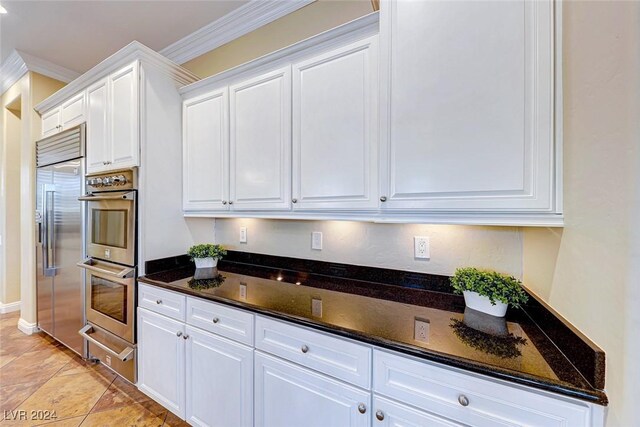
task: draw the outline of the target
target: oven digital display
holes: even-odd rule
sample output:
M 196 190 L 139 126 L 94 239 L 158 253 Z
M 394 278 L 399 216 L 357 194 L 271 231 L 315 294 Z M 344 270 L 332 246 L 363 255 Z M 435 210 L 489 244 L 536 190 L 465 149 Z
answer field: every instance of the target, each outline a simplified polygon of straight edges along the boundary
M 127 240 L 127 210 L 101 209 L 92 209 L 91 228 L 91 243 L 112 247 L 126 248 Z
M 127 323 L 127 290 L 126 285 L 110 281 L 106 279 L 91 275 L 91 308 L 122 323 Z

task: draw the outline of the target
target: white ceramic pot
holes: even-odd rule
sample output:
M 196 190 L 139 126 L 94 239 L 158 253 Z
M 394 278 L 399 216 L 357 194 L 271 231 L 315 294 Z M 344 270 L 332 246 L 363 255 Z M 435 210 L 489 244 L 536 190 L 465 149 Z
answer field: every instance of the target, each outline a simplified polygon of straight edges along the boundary
M 498 317 L 504 317 L 507 311 L 508 305 L 498 301 L 495 301 L 495 305 L 491 303 L 490 299 L 488 297 L 479 295 L 477 292 L 467 291 L 463 291 L 466 306 L 474 310 Z
M 196 268 L 213 268 L 217 266 L 217 264 L 218 260 L 211 257 L 206 257 L 208 258 L 196 258 L 194 259 L 196 266 Z

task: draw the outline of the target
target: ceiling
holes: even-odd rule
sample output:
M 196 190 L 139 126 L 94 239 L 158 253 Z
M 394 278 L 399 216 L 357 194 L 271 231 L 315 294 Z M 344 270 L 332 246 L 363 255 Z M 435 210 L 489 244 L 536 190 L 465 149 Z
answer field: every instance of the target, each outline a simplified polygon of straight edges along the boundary
M 48 0 L 44 1 L 0 0 L 0 4 L 9 12 L 0 16 L 0 64 L 15 49 L 78 72 L 83 73 L 130 42 L 136 40 L 158 51 L 248 2 L 247 0 L 193 0 L 176 1 L 172 0 L 138 1 L 100 1 L 80 0 L 66 1 Z

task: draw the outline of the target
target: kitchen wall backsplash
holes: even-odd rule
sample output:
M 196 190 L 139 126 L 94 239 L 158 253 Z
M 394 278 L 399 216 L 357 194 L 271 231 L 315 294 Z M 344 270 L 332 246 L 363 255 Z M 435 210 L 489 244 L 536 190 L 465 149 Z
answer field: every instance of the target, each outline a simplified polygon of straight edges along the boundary
M 208 219 L 189 219 L 191 231 L 201 230 L 201 233 L 194 233 L 200 241 L 210 241 L 208 237 L 233 250 L 282 256 L 439 274 L 451 275 L 458 266 L 474 266 L 493 269 L 521 278 L 522 274 L 522 234 L 520 228 L 446 225 L 398 224 L 381 224 L 361 222 L 331 221 L 313 221 L 242 219 L 218 219 L 214 220 Z M 425 236 L 430 239 L 430 259 L 414 259 L 414 236 Z M 323 250 L 311 249 L 311 236 L 314 231 L 323 232 Z M 247 243 L 239 243 L 240 227 L 247 227 Z

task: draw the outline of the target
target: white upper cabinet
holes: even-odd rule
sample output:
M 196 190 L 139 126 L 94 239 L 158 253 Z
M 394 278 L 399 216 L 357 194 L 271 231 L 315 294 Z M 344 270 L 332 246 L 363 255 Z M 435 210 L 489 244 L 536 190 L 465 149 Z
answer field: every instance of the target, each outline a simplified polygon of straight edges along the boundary
M 87 89 L 87 113 L 86 117 L 87 121 L 86 138 L 87 142 L 86 157 L 86 161 L 87 171 L 95 171 L 104 169 L 105 165 L 105 159 L 109 157 L 107 149 L 108 133 L 107 115 L 108 89 L 107 79 L 106 78 L 99 81 Z
M 188 211 L 201 211 L 205 210 L 216 211 L 229 209 L 228 199 L 229 185 L 228 160 L 229 152 L 228 91 L 226 87 L 212 92 L 205 95 L 190 99 L 183 103 L 183 210 Z
M 276 210 L 289 209 L 291 205 L 291 66 L 285 67 L 263 74 L 230 87 L 230 202 L 235 210 Z
M 91 173 L 95 172 L 139 166 L 139 100 L 138 63 L 137 61 L 104 78 L 87 89 L 87 172 Z
M 85 121 L 85 93 L 84 91 L 72 97 L 61 105 L 47 112 L 42 115 L 42 137 L 47 137 L 61 131 L 78 125 Z
M 552 1 L 423 1 L 387 0 L 381 5 L 382 73 L 381 101 L 383 106 L 381 118 L 382 161 L 381 208 L 385 211 L 511 212 L 550 212 L 554 211 L 554 18 Z
M 42 126 L 42 138 L 57 134 L 60 130 L 61 112 L 59 107 L 53 109 L 42 115 L 41 128 Z
M 378 89 L 377 66 L 378 37 L 374 36 L 294 64 L 293 71 L 293 210 L 336 209 L 376 209 L 378 205 L 378 170 L 377 93 Z
M 138 110 L 139 106 L 138 97 L 138 63 L 136 62 L 109 76 L 109 84 L 111 97 L 110 101 L 111 149 L 111 167 L 116 168 L 123 168 L 139 165 L 139 136 L 138 132 L 139 126 L 138 121 L 139 117 Z

